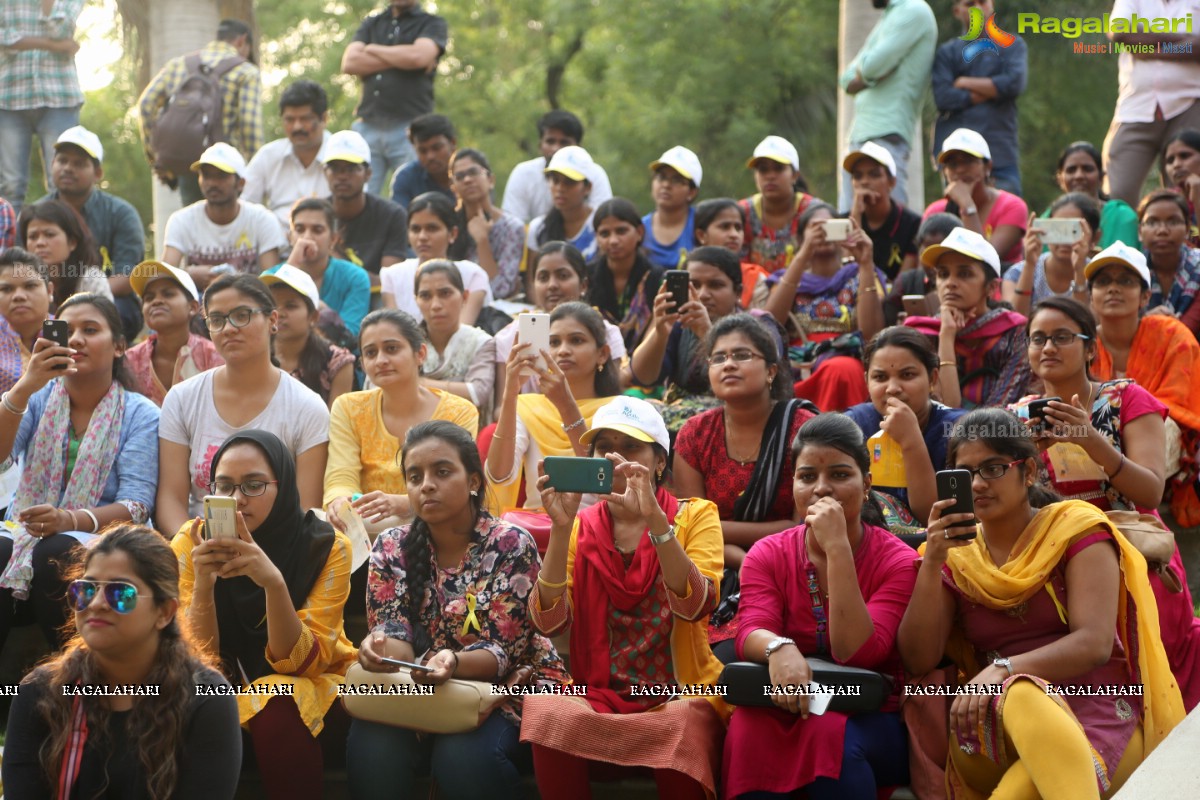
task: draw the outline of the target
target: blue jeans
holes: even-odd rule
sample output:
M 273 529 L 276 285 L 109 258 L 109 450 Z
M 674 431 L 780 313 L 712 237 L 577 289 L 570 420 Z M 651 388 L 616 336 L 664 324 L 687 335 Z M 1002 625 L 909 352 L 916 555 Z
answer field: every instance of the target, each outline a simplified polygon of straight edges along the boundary
M 418 740 L 416 731 L 354 719 L 347 740 L 347 768 L 351 797 L 357 800 L 396 800 L 412 796 L 416 779 L 427 771 L 423 767 L 427 764 L 441 796 L 447 800 L 475 800 L 480 797 L 514 800 L 522 796 L 520 766 L 531 769 L 530 746 L 519 743 L 519 728 L 497 713 L 492 713 L 480 728 L 468 733 L 427 735 Z
M 873 712 L 849 716 L 846 726 L 840 777 L 836 779 L 820 777 L 804 788 L 809 800 L 875 800 L 878 786 L 904 786 L 909 780 L 907 733 L 899 712 Z M 740 795 L 738 800 L 765 800 L 790 797 L 792 793 L 751 792 Z
M 37 135 L 42 151 L 47 187 L 50 187 L 49 169 L 54 156 L 54 143 L 65 130 L 79 124 L 80 116 L 80 106 L 65 108 L 44 108 L 15 111 L 0 109 L 0 195 L 12 205 L 18 214 L 23 206 L 29 183 L 32 136 Z
M 891 193 L 892 199 L 899 204 L 907 205 L 908 164 L 911 150 L 911 144 L 899 134 L 891 134 L 887 136 L 870 140 L 883 147 L 891 154 L 896 164 L 896 184 Z M 842 179 L 839 188 L 838 211 L 850 211 L 853 199 L 853 187 L 850 173 L 840 168 Z M 851 141 L 845 152 L 851 152 L 861 147 L 865 141 Z
M 1009 192 L 1018 196 L 1022 196 L 1022 190 L 1019 165 L 1015 165 L 1000 167 L 993 166 L 991 174 L 995 187 Z
M 367 189 L 371 194 L 382 195 L 385 186 L 390 186 L 390 175 L 415 158 L 415 152 L 408 138 L 408 122 L 398 122 L 391 125 L 384 126 L 357 119 L 352 123 L 352 129 L 361 134 L 368 144 L 371 154 L 371 174 Z M 385 184 L 385 177 L 389 179 Z

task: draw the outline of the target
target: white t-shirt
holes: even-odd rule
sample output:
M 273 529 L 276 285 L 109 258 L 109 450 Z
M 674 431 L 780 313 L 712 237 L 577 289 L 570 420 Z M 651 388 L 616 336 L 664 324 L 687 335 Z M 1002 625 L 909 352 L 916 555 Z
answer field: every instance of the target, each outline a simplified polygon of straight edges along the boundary
M 503 210 L 516 216 L 526 223 L 546 214 L 553 208 L 553 202 L 544 171 L 548 163 L 543 156 L 517 164 L 512 171 L 506 184 L 502 204 Z M 595 178 L 588 202 L 594 209 L 613 196 L 609 179 L 604 169 L 600 165 L 594 164 Z
M 423 319 L 415 298 L 414 284 L 419 264 L 416 258 L 411 258 L 402 262 L 385 267 L 379 273 L 381 292 L 392 294 L 397 308 L 411 315 L 419 322 Z M 485 292 L 484 306 L 491 306 L 494 302 L 494 296 L 491 289 L 490 280 L 485 270 L 473 262 L 463 260 L 454 262 L 462 277 L 465 289 L 469 292 Z
M 290 375 L 282 372 L 275 394 L 264 410 L 246 425 L 234 427 L 221 418 L 213 399 L 213 380 L 216 370 L 208 370 L 173 386 L 164 399 L 159 428 L 160 439 L 189 447 L 189 474 L 191 479 L 189 513 L 193 516 L 200 516 L 203 497 L 209 493 L 211 462 L 223 442 L 233 433 L 248 429 L 260 429 L 276 434 L 295 457 L 329 440 L 329 411 L 319 396 Z
M 257 275 L 261 270 L 259 255 L 264 252 L 286 248 L 288 243 L 275 215 L 261 205 L 240 200 L 239 215 L 228 225 L 217 225 L 211 221 L 205 211 L 206 201 L 199 201 L 172 214 L 167 221 L 164 241 L 165 247 L 173 247 L 185 255 L 188 265 L 211 266 L 227 263 L 234 265 L 239 271 Z

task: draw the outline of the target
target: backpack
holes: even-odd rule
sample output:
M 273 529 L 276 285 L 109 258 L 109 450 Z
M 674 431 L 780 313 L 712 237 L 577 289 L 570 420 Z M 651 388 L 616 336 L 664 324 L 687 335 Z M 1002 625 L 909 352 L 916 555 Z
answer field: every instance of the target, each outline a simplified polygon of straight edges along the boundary
M 208 147 L 217 142 L 226 140 L 223 122 L 223 98 L 220 83 L 223 76 L 246 60 L 239 56 L 227 57 L 214 66 L 205 65 L 196 52 L 185 57 L 186 74 L 184 80 L 169 98 L 166 108 L 155 123 L 151 132 L 151 148 L 155 155 L 155 165 L 177 175 L 186 173 Z

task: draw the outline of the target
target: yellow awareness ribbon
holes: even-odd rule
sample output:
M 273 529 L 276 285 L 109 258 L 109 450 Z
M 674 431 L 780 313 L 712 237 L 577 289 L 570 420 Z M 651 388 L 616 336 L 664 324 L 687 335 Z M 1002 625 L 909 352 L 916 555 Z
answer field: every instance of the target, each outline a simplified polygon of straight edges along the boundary
M 903 265 L 903 255 L 899 244 L 893 243 L 891 246 L 890 255 L 888 261 L 888 267 L 896 266 L 898 267 Z
M 467 605 L 467 614 L 462 628 L 461 635 L 466 636 L 473 625 L 477 632 L 481 632 L 481 625 L 476 613 L 477 598 L 475 594 L 471 593 L 467 593 L 465 597 Z

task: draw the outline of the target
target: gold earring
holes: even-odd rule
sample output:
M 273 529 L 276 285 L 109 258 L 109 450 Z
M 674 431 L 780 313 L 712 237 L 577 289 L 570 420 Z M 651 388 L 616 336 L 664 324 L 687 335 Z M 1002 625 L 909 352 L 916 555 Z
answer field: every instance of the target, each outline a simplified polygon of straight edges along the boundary
M 604 370 L 605 366 L 604 362 L 602 362 L 597 366 L 597 372 L 601 374 Z

